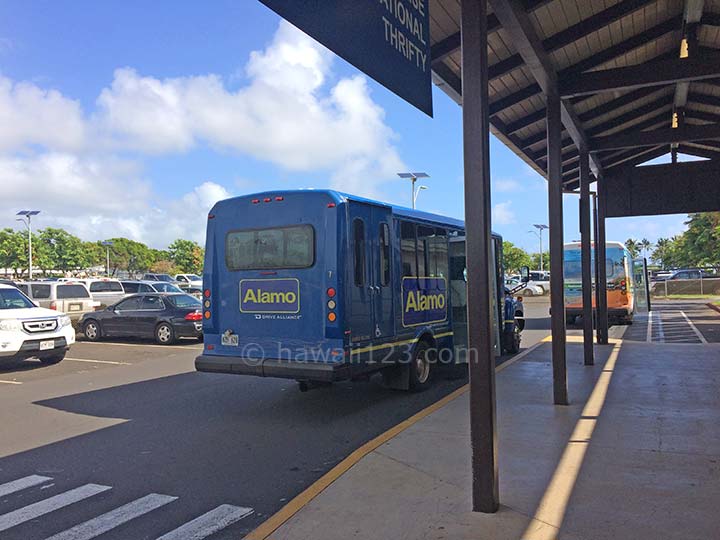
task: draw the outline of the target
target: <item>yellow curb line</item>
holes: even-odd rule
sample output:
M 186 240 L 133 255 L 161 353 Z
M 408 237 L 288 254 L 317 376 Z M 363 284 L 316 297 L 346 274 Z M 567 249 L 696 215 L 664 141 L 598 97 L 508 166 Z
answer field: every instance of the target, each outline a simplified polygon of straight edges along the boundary
M 566 335 L 566 343 L 583 343 L 584 341 L 583 336 L 571 335 Z M 608 338 L 608 344 L 622 344 L 623 339 L 615 338 Z M 552 342 L 552 336 L 547 336 L 541 340 L 544 343 Z M 593 341 L 594 344 L 598 344 L 595 338 Z
M 277 512 L 247 535 L 243 540 L 265 540 L 304 507 L 362 459 L 367 455 L 419 421 L 466 393 L 470 386 L 466 384 L 373 439 L 363 444 L 293 499 Z M 496 368 L 496 373 L 517 362 L 543 343 L 539 342 L 525 350 Z

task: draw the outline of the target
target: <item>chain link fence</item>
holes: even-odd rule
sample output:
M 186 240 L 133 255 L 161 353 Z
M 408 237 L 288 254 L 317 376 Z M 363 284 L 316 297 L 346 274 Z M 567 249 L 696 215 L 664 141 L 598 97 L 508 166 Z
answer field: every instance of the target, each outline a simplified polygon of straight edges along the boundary
M 650 292 L 652 297 L 659 298 L 671 298 L 677 296 L 720 296 L 720 268 L 701 268 L 681 269 L 672 271 L 654 272 L 651 278 Z

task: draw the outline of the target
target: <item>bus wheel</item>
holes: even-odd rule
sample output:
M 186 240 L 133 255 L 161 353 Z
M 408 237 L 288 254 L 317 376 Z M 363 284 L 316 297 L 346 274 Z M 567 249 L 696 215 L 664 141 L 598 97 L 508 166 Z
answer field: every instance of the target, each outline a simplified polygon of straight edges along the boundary
M 431 369 L 434 362 L 435 350 L 426 341 L 420 341 L 415 348 L 415 351 L 409 367 L 409 390 L 416 392 L 423 391 L 430 387 L 431 383 Z

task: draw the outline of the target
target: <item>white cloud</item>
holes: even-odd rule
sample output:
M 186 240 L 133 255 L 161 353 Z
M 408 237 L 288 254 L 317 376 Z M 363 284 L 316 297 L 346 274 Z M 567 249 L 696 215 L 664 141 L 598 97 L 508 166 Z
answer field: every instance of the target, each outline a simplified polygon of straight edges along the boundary
M 32 145 L 40 145 L 59 150 L 77 150 L 85 143 L 86 133 L 86 126 L 79 103 L 65 97 L 56 90 L 44 90 L 31 83 L 16 83 L 5 77 L 0 76 L 0 152 L 14 151 Z
M 492 208 L 492 220 L 494 224 L 501 225 L 509 225 L 516 222 L 515 215 L 511 208 L 511 201 L 504 202 L 495 204 Z
M 206 181 L 188 193 L 175 199 L 168 199 L 166 194 L 156 194 L 148 182 L 142 179 L 140 166 L 136 163 L 106 156 L 99 160 L 92 158 L 82 159 L 70 154 L 49 153 L 30 157 L 0 157 L 0 216 L 5 216 L 0 226 L 13 226 L 12 216 L 21 208 L 40 209 L 41 213 L 35 220 L 36 227 L 43 228 L 48 226 L 61 227 L 87 240 L 121 236 L 148 243 L 154 247 L 164 247 L 177 238 L 187 238 L 203 242 L 207 212 L 216 201 L 232 196 L 227 190 L 214 182 Z
M 229 91 L 217 74 L 163 80 L 141 75 L 129 68 L 117 70 L 111 87 L 103 90 L 98 100 L 97 122 L 121 146 L 149 152 L 181 152 L 203 142 L 271 162 L 291 171 L 329 171 L 337 186 L 365 193 L 374 191 L 379 181 L 393 177 L 404 166 L 392 141 L 397 137 L 385 123 L 384 110 L 372 101 L 366 79 L 360 76 L 342 79 L 325 93 L 323 88 L 330 71 L 331 57 L 329 52 L 287 23 L 282 22 L 270 46 L 262 52 L 253 52 L 246 67 L 249 84 L 234 92 Z
M 517 180 L 509 178 L 500 178 L 493 181 L 493 189 L 498 192 L 513 192 L 521 189 L 520 183 Z
M 405 168 L 394 144 L 397 135 L 385 124 L 385 111 L 372 100 L 366 78 L 359 76 L 340 79 L 331 84 L 333 54 L 284 21 L 266 50 L 252 52 L 245 68 L 246 84 L 232 91 L 219 75 L 209 74 L 164 79 L 142 74 L 130 67 L 116 69 L 112 82 L 98 94 L 94 109 L 85 112 L 77 101 L 31 83 L 17 83 L 0 75 L 0 215 L 11 217 L 18 208 L 30 205 L 42 210 L 38 226 L 62 226 L 88 240 L 122 235 L 160 247 L 180 236 L 203 241 L 206 213 L 215 201 L 231 195 L 221 184 L 198 179 L 196 188 L 169 201 L 152 188 L 169 182 L 167 178 L 144 178 L 144 160 L 160 154 L 182 154 L 202 145 L 267 161 L 287 171 L 323 172 L 336 188 L 366 195 L 378 194 L 380 183 Z M 241 178 L 234 180 L 246 190 L 254 184 Z M 3 225 L 13 225 L 11 218 L 4 217 Z

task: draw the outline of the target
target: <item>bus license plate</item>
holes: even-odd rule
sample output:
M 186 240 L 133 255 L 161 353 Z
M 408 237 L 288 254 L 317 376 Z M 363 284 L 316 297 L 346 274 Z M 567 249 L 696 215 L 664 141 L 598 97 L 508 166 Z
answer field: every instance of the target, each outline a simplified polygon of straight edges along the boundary
M 46 350 L 50 350 L 54 348 L 54 340 L 48 340 L 46 341 L 41 341 L 39 345 L 39 350 L 43 351 Z
M 234 334 L 236 335 L 223 335 L 221 339 L 221 341 L 222 345 L 227 346 L 238 346 L 239 344 L 238 335 Z

